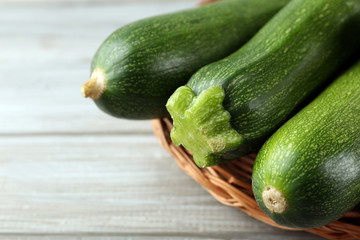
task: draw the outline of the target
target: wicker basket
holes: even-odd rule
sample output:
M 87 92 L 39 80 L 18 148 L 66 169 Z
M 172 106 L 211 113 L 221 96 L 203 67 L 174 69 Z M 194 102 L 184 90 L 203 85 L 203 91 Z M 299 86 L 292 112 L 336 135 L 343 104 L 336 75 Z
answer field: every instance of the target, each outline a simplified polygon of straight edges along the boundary
M 253 217 L 267 224 L 280 228 L 292 230 L 299 230 L 297 229 L 291 229 L 278 225 L 273 221 L 260 209 L 255 200 L 252 192 L 251 185 L 252 166 L 255 158 L 255 153 L 231 162 L 221 164 L 218 166 L 209 167 L 201 169 L 197 167 L 192 158 L 192 155 L 183 148 L 175 146 L 170 139 L 170 132 L 172 128 L 172 123 L 170 119 L 153 120 L 154 135 L 155 134 L 163 148 L 169 152 L 176 160 L 179 166 L 189 175 L 202 186 L 221 203 L 230 206 L 238 208 Z M 329 239 L 360 239 L 360 207 L 358 207 L 344 216 L 339 220 L 319 228 L 309 229 L 304 230 Z

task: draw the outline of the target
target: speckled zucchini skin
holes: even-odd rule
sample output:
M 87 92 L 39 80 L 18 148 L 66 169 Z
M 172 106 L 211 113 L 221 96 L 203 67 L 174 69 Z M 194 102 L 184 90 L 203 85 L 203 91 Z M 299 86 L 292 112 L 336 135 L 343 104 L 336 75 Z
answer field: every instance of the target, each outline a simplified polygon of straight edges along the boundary
M 310 228 L 322 226 L 339 218 L 354 207 L 360 202 L 360 62 L 331 85 L 315 100 L 287 122 L 264 144 L 256 159 L 253 171 L 253 190 L 257 201 L 263 211 L 279 224 L 290 227 L 301 228 Z M 283 193 L 286 199 L 288 207 L 284 213 L 280 214 L 273 213 L 266 208 L 262 199 L 262 193 L 267 186 L 275 187 Z
M 360 27 L 360 0 L 293 0 L 269 21 L 252 39 L 236 52 L 221 60 L 201 68 L 189 81 L 187 85 L 198 95 L 204 90 L 212 86 L 221 86 L 225 91 L 223 106 L 231 114 L 231 126 L 243 137 L 243 142 L 236 150 L 225 153 L 222 157 L 230 160 L 251 152 L 257 151 L 270 135 L 297 110 L 300 105 L 335 73 L 341 65 L 360 45 L 360 31 L 354 30 Z
M 288 0 L 226 0 L 191 9 L 170 14 L 158 16 L 134 22 L 119 29 L 109 36 L 102 44 L 94 56 L 91 67 L 91 73 L 96 67 L 105 72 L 106 88 L 100 99 L 94 100 L 98 107 L 110 115 L 121 118 L 140 119 L 160 118 L 168 115 L 165 106 L 167 100 L 177 87 L 186 84 L 193 73 L 203 66 L 226 56 L 235 51 L 260 29 L 278 10 L 286 4 Z

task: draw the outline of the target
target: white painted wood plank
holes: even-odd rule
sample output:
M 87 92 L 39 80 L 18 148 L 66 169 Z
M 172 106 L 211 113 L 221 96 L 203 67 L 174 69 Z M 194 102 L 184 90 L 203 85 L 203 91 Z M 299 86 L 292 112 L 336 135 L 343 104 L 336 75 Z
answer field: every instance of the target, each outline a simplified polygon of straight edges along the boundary
M 45 239 L 56 239 L 62 237 L 96 235 L 100 238 L 109 234 L 111 239 L 121 236 L 125 239 L 167 239 L 180 236 L 190 239 L 265 239 L 291 239 L 318 238 L 305 233 L 279 230 L 261 223 L 236 209 L 221 205 L 204 190 L 180 170 L 168 154 L 160 148 L 155 138 L 151 136 L 120 135 L 122 136 L 45 136 L 33 137 L 12 137 L 0 138 L 0 235 L 17 239 L 21 233 L 29 239 L 37 239 L 43 234 Z M 90 236 L 85 239 L 96 238 Z
M 61 6 L 0 7 L 0 103 L 0 134 L 21 133 L 57 133 L 66 132 L 87 133 L 96 132 L 115 133 L 132 131 L 150 134 L 152 130 L 149 122 L 140 121 L 136 122 L 116 119 L 105 114 L 98 109 L 92 101 L 81 96 L 80 87 L 89 76 L 91 58 L 100 44 L 109 34 L 122 25 L 148 16 L 175 11 L 195 5 L 195 1 L 183 3 L 162 3 L 99 5 Z

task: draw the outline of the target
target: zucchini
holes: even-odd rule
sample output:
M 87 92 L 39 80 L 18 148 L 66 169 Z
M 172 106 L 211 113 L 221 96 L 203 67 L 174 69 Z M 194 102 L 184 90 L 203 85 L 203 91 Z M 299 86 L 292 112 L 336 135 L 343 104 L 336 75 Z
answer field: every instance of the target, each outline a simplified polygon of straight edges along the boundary
M 340 68 L 342 63 L 351 56 L 352 52 L 360 46 L 360 31 L 353 31 L 360 27 L 360 0 L 292 0 L 261 29 L 254 37 L 235 53 L 221 60 L 204 67 L 194 74 L 187 84 L 177 89 L 168 101 L 167 108 L 173 119 L 174 127 L 171 133 L 172 140 L 177 145 L 181 144 L 193 154 L 196 164 L 200 167 L 215 165 L 222 161 L 235 159 L 241 156 L 258 150 L 268 137 L 290 117 L 312 95 Z
M 312 228 L 325 225 L 339 218 L 354 207 L 360 202 L 360 61 L 327 88 L 322 94 L 282 126 L 264 145 L 257 156 L 253 170 L 253 191 L 256 199 L 262 210 L 280 225 L 296 228 Z
M 260 29 L 278 10 L 286 4 L 289 0 L 226 0 L 179 12 L 144 19 L 125 26 L 112 33 L 102 44 L 93 58 L 91 66 L 91 77 L 82 87 L 82 92 L 85 97 L 89 97 L 95 100 L 96 105 L 105 112 L 115 117 L 133 119 L 148 119 L 168 116 L 165 106 L 167 99 L 178 87 L 186 83 L 194 72 L 203 66 L 226 56 L 235 51 Z

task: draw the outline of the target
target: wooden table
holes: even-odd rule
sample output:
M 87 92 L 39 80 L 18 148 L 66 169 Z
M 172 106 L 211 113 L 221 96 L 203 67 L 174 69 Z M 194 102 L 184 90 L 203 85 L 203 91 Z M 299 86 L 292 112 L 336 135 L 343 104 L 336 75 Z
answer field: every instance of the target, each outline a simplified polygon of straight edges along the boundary
M 113 30 L 129 22 L 149 16 L 194 6 L 197 1 L 192 0 L 183 2 L 169 1 L 156 2 L 152 1 L 135 2 L 107 1 L 80 1 L 2 0 L 0 4 L 0 114 L 0 239 L 292 239 L 321 239 L 307 233 L 281 230 L 266 225 L 235 209 L 221 205 L 194 181 L 180 170 L 173 159 L 162 149 L 153 135 L 150 121 L 132 121 L 116 119 L 101 112 L 92 101 L 83 98 L 80 93 L 80 86 L 89 76 L 90 59 L 99 45 Z

